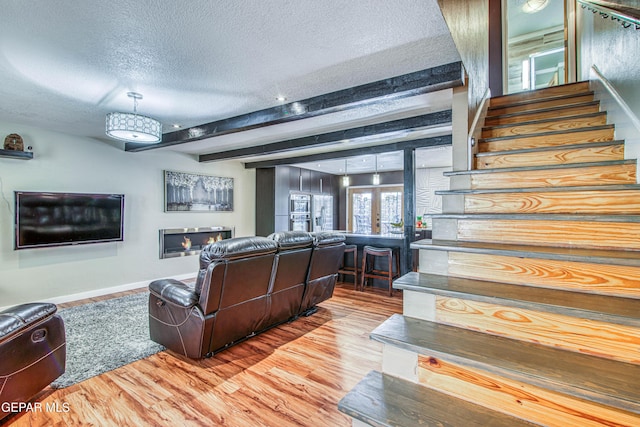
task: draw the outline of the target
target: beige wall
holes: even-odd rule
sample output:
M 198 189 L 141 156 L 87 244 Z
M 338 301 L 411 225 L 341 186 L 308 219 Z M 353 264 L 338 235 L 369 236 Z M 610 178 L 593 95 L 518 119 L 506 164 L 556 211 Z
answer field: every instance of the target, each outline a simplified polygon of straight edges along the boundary
M 233 161 L 200 164 L 194 157 L 162 149 L 136 153 L 126 153 L 118 146 L 87 138 L 81 138 L 34 128 L 0 122 L 0 135 L 15 133 L 22 135 L 26 145 L 33 145 L 34 160 L 19 160 L 0 157 L 0 271 L 0 307 L 36 300 L 51 300 L 59 302 L 81 296 L 98 295 L 119 288 L 146 286 L 150 280 L 158 278 L 194 275 L 198 267 L 198 257 L 194 256 L 159 260 L 158 230 L 165 228 L 190 227 L 222 225 L 235 227 L 237 236 L 253 235 L 255 231 L 255 170 L 245 170 L 241 162 Z M 13 249 L 14 194 L 15 190 L 30 191 L 125 193 L 125 242 L 83 245 L 68 247 L 44 248 L 17 251 Z M 234 177 L 234 213 L 164 213 L 163 169 Z

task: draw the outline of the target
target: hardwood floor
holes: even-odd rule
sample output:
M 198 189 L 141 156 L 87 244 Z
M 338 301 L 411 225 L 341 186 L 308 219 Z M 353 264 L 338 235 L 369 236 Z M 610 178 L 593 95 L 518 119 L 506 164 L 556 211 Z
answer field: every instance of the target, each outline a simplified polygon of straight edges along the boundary
M 144 426 L 187 425 L 264 426 L 351 426 L 351 418 L 337 411 L 337 402 L 372 369 L 380 370 L 382 344 L 369 340 L 369 333 L 392 314 L 402 312 L 402 293 L 396 291 L 393 297 L 388 297 L 385 289 L 368 289 L 364 292 L 355 292 L 351 283 L 337 285 L 333 298 L 320 304 L 318 312 L 309 317 L 279 326 L 207 359 L 195 361 L 165 351 L 61 390 L 47 389 L 34 400 L 42 405 L 42 410 L 27 411 L 9 418 L 5 423 L 12 426 L 127 425 Z M 59 407 L 59 411 L 46 411 L 47 405 Z

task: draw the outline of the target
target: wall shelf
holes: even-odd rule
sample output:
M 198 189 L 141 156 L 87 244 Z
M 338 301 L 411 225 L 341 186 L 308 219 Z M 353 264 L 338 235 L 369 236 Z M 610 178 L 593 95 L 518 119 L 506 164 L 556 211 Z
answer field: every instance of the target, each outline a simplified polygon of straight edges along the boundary
M 0 149 L 0 157 L 14 158 L 18 159 L 27 160 L 33 159 L 33 152 L 19 151 L 8 150 Z

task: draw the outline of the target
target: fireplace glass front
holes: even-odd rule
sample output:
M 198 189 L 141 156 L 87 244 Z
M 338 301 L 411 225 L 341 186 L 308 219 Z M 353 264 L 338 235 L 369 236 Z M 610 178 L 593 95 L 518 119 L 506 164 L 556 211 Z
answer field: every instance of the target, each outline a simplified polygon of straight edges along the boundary
M 232 238 L 234 234 L 234 229 L 227 227 L 201 227 L 197 228 L 188 228 L 164 229 L 160 230 L 160 258 L 167 258 L 196 255 L 207 245 L 214 242 L 225 239 Z

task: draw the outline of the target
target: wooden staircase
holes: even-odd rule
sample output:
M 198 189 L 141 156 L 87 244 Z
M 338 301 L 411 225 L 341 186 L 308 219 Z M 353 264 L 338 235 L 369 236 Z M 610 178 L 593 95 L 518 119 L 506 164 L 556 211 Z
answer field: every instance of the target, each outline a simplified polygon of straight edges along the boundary
M 453 190 L 439 192 L 445 199 L 445 214 L 433 215 L 434 239 L 414 242 L 412 248 L 420 250 L 420 272 L 405 275 L 394 282 L 395 288 L 404 290 L 404 314 L 391 317 L 371 333 L 371 338 L 384 344 L 382 372 L 372 372 L 342 399 L 338 408 L 354 418 L 354 425 L 412 425 L 482 426 L 486 425 L 603 426 L 640 426 L 640 187 L 637 183 L 636 159 L 624 159 L 624 141 L 617 141 L 587 82 L 583 82 L 491 99 L 473 170 L 449 172 Z

